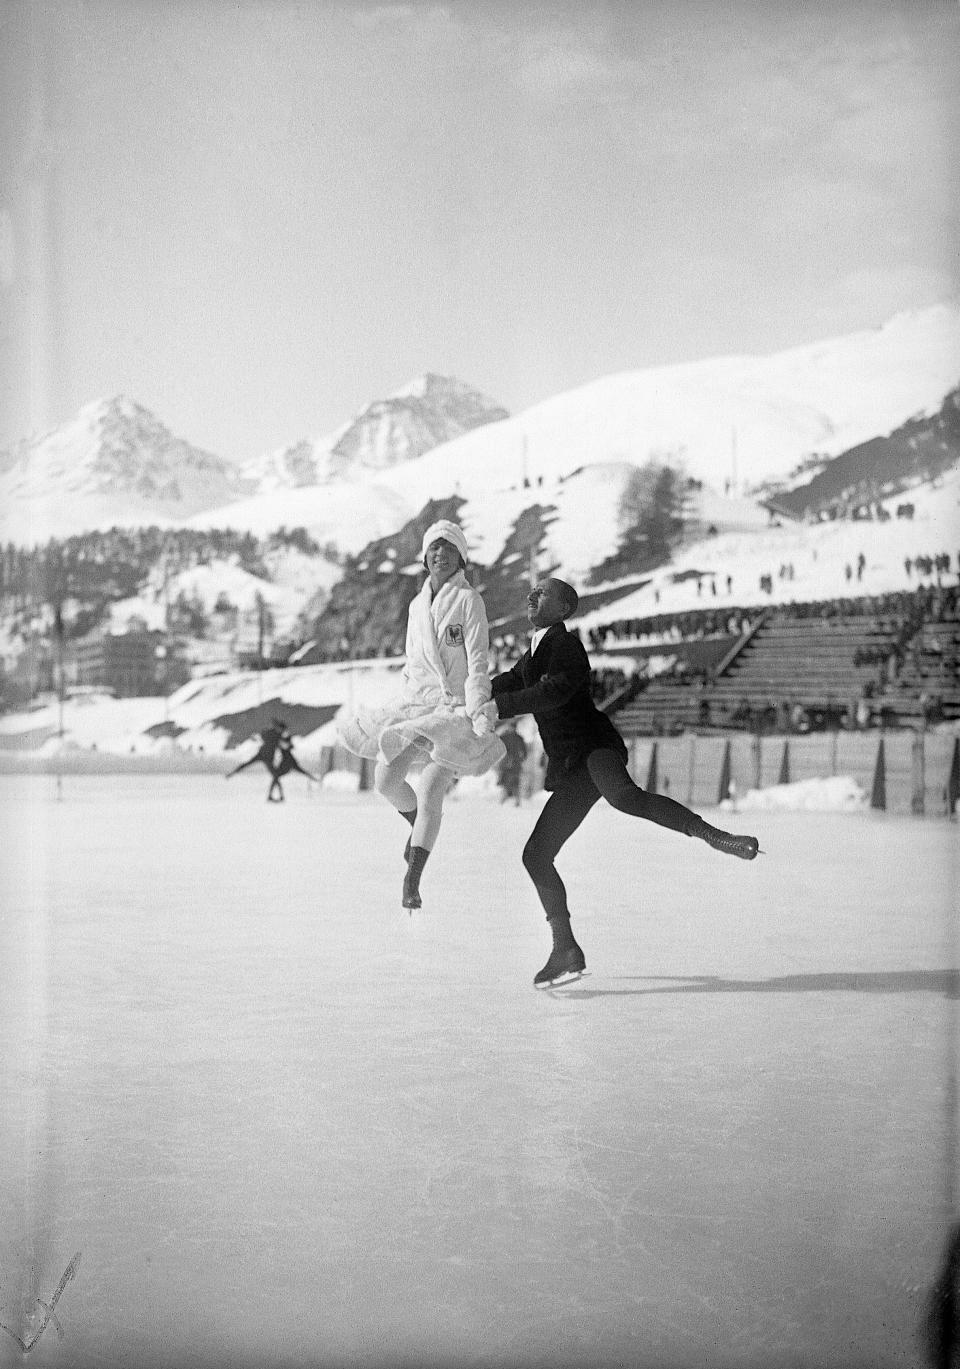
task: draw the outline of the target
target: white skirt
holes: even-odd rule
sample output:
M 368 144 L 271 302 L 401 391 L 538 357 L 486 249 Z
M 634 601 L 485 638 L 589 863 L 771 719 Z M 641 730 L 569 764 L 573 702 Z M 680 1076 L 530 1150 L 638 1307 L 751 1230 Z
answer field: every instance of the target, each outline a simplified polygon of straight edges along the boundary
M 345 747 L 358 756 L 390 762 L 411 745 L 422 751 L 427 759 L 445 767 L 458 776 L 484 774 L 505 756 L 505 747 L 495 732 L 483 737 L 477 736 L 463 706 L 427 704 L 402 696 L 379 708 L 361 709 L 353 716 L 338 720 L 337 731 Z

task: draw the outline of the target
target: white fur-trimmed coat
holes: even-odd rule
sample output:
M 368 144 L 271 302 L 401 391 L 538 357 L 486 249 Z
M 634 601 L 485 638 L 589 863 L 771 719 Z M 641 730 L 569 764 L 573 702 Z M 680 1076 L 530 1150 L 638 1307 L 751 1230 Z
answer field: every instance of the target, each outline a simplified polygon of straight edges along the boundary
M 500 761 L 506 751 L 495 733 L 477 737 L 472 724 L 492 698 L 488 661 L 489 633 L 485 608 L 480 594 L 469 585 L 461 569 L 433 595 L 429 578 L 409 608 L 402 693 L 379 708 L 363 710 L 337 723 L 343 745 L 359 756 L 390 761 L 412 743 L 428 754 L 429 758 L 460 775 L 480 775 Z

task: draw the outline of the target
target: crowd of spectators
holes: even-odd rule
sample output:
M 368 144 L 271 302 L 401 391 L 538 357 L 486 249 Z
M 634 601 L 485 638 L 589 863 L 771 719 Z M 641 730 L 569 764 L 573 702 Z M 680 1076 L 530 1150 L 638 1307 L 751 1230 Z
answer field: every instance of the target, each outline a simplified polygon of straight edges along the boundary
M 590 688 L 592 699 L 598 704 L 608 700 L 625 688 L 632 677 L 625 671 L 614 668 L 605 668 L 591 670 Z
M 622 619 L 586 632 L 588 649 L 601 652 L 614 646 L 633 645 L 637 646 L 666 645 L 726 636 L 741 636 L 751 629 L 754 621 L 742 610 L 695 610 L 678 614 L 662 614 L 640 619 Z
M 778 606 L 778 612 L 800 619 L 819 618 L 840 621 L 870 616 L 882 620 L 906 620 L 918 609 L 927 615 L 938 615 L 951 593 L 956 597 L 956 587 L 939 588 L 932 586 L 921 586 L 914 590 L 892 591 L 884 594 L 853 597 L 840 597 Z
M 847 698 L 828 693 L 814 705 L 807 699 L 802 703 L 786 695 L 764 701 L 745 696 L 732 705 L 709 697 L 710 675 L 704 671 L 683 673 L 682 661 L 675 669 L 658 676 L 656 682 L 692 685 L 699 690 L 697 721 L 700 726 L 732 726 L 758 732 L 803 733 L 831 728 L 863 729 L 877 721 L 894 726 L 906 700 L 909 714 L 933 725 L 945 717 L 942 682 L 956 689 L 957 676 L 956 655 L 942 645 L 947 638 L 936 628 L 960 622 L 960 586 L 926 584 L 916 589 L 852 599 L 836 599 L 780 606 L 777 611 L 780 615 L 831 621 L 840 626 L 852 620 L 871 618 L 888 633 L 876 646 L 859 646 L 852 655 L 854 665 L 878 664 L 877 676 Z M 653 729 L 657 735 L 683 728 L 686 710 L 673 714 L 654 714 Z M 939 674 L 930 675 L 930 657 L 942 656 Z
M 918 578 L 934 576 L 938 585 L 941 581 L 941 576 L 950 574 L 951 559 L 949 553 L 942 552 L 932 556 L 923 554 L 905 558 L 904 566 L 908 580 L 915 571 Z M 957 573 L 960 577 L 960 551 L 957 555 Z

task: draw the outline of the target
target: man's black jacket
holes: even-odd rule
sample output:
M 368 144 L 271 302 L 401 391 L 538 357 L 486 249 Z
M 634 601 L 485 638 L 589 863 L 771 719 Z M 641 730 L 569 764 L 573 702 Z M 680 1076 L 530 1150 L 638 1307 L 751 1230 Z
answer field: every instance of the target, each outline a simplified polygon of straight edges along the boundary
M 562 622 L 548 628 L 533 654 L 528 649 L 513 668 L 492 680 L 492 691 L 501 719 L 533 712 L 548 760 L 544 786 L 548 790 L 555 790 L 567 775 L 583 761 L 590 751 L 602 747 L 613 749 L 627 759 L 626 746 L 610 719 L 595 706 L 590 694 L 590 665 L 585 649 L 576 635 L 568 632 Z

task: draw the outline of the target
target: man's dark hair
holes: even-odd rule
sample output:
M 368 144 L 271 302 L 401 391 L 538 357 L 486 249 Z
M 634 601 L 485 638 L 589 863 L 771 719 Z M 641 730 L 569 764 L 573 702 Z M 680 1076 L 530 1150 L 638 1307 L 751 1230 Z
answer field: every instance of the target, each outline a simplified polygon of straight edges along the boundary
M 569 584 L 562 580 L 554 578 L 554 583 L 557 587 L 565 607 L 564 620 L 576 612 L 579 605 L 579 597 L 576 590 Z

